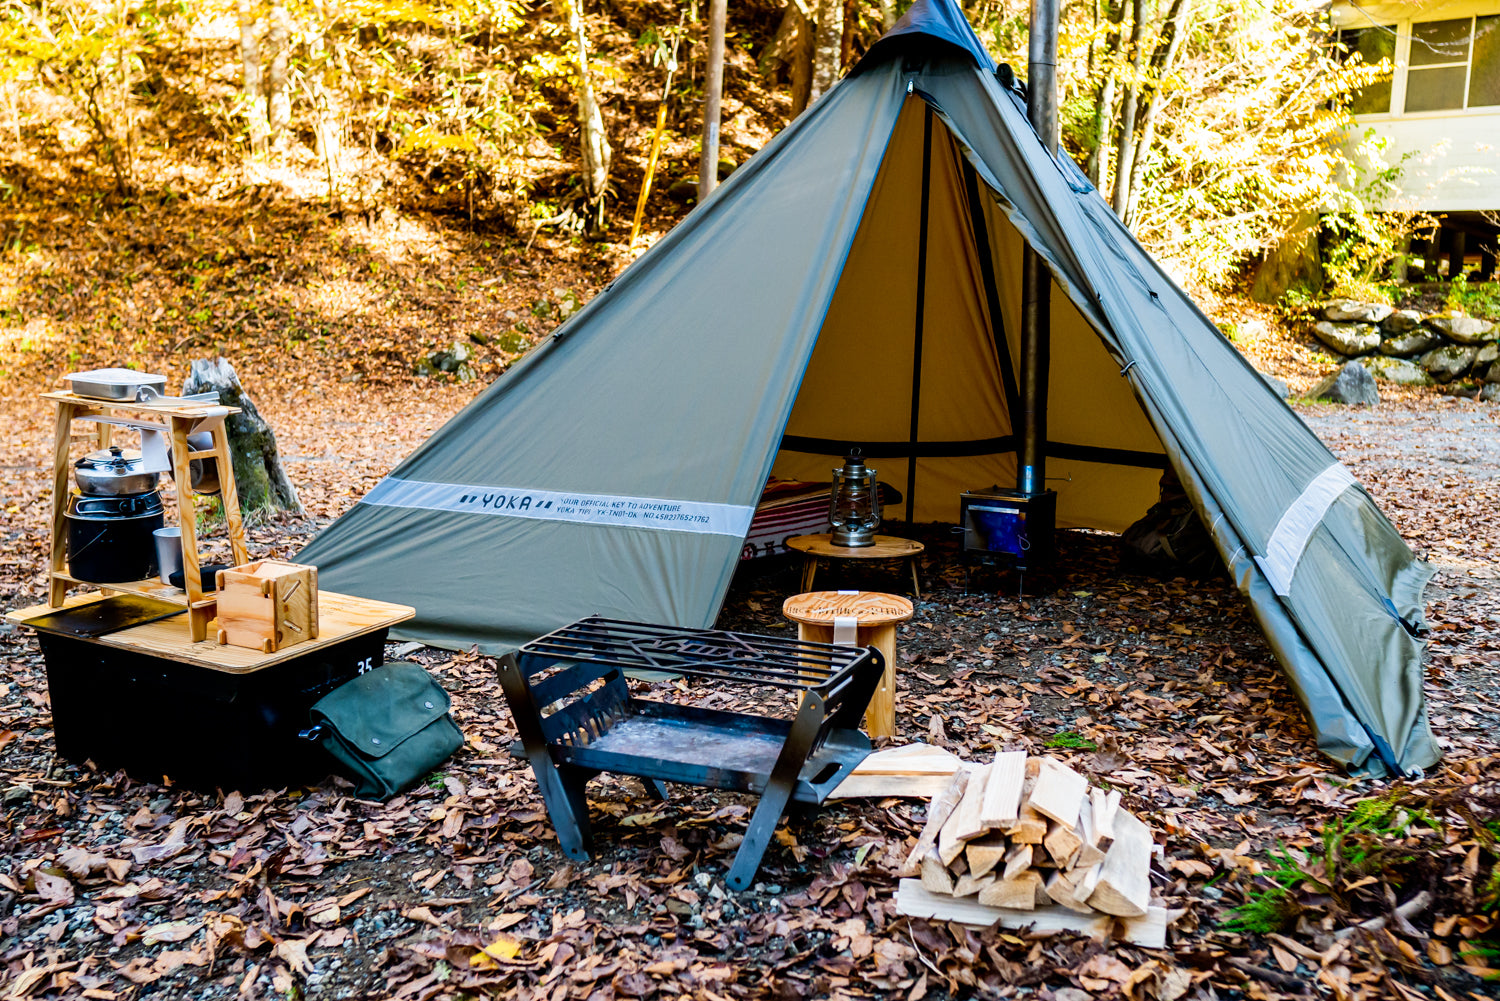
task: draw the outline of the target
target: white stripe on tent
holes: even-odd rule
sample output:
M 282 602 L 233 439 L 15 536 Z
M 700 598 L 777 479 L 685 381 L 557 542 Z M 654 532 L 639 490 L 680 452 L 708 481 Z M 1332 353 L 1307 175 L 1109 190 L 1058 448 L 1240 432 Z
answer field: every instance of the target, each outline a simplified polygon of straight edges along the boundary
M 659 498 L 591 494 L 523 488 L 469 485 L 406 480 L 387 476 L 360 503 L 382 506 L 480 514 L 515 518 L 729 536 L 744 539 L 754 514 L 755 507 Z
M 1255 558 L 1277 594 L 1282 597 L 1288 596 L 1295 571 L 1312 533 L 1339 495 L 1347 488 L 1355 485 L 1356 481 L 1346 468 L 1337 462 L 1321 471 L 1284 512 L 1270 538 L 1265 555 Z

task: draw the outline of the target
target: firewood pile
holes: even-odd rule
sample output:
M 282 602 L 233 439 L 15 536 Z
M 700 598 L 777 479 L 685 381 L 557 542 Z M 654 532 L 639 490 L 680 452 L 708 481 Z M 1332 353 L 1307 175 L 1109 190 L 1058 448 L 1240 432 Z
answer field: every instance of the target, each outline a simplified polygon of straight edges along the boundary
M 1063 927 L 1109 927 L 1108 918 L 1155 919 L 1150 902 L 1151 832 L 1145 823 L 1120 806 L 1120 793 L 1091 787 L 1085 777 L 1051 757 L 1028 757 L 1024 752 L 1002 752 L 990 763 L 956 772 L 948 788 L 932 800 L 926 825 L 903 868 L 902 876 L 920 878 L 903 880 L 901 891 L 935 916 L 988 924 L 1004 916 L 998 912 L 986 922 L 985 908 L 1035 912 L 1042 923 Z M 980 908 L 957 906 L 957 898 L 973 898 Z M 1063 907 L 1084 920 L 1056 916 Z M 953 908 L 941 905 L 943 897 L 956 898 Z

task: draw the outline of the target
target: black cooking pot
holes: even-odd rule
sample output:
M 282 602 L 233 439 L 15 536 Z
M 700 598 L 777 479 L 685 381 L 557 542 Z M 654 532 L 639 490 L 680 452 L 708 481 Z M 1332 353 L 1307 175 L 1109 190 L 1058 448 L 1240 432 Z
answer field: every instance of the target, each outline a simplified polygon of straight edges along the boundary
M 71 495 L 66 512 L 69 572 L 75 579 L 92 583 L 109 583 L 139 580 L 154 576 L 158 571 L 153 532 L 164 525 L 163 506 L 159 492 L 152 490 L 142 493 L 107 496 Z

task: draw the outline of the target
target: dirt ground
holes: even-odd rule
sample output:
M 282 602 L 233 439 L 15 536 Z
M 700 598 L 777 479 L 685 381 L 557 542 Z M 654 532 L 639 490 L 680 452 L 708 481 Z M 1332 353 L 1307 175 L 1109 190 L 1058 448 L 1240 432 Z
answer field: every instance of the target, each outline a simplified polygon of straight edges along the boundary
M 1054 754 L 1124 793 L 1164 849 L 1152 879 L 1161 902 L 1180 911 L 1165 951 L 906 920 L 894 914 L 895 872 L 925 818 L 920 800 L 851 800 L 831 805 L 812 824 L 780 830 L 751 891 L 730 894 L 722 883 L 752 802 L 683 788 L 656 804 L 632 781 L 603 777 L 589 789 L 599 851 L 588 865 L 565 861 L 528 770 L 506 752 L 515 735 L 489 658 L 390 645 L 386 655 L 419 659 L 447 687 L 468 742 L 437 775 L 385 805 L 357 800 L 339 778 L 300 788 L 195 791 L 57 758 L 45 668 L 33 635 L 0 624 L 0 974 L 7 997 L 623 998 L 1036 997 L 1043 1001 L 1318 996 L 1445 1001 L 1493 996 L 1496 828 L 1500 578 L 1495 523 L 1500 408 L 1412 392 L 1371 411 L 1298 407 L 1419 551 L 1435 563 L 1426 694 L 1446 762 L 1410 786 L 1351 781 L 1318 753 L 1299 708 L 1241 598 L 1224 577 L 1159 579 L 1122 562 L 1113 536 L 1064 532 L 1055 565 L 1026 579 L 965 568 L 946 528 L 921 529 L 923 597 L 900 638 L 899 740 L 928 740 L 975 759 L 1005 748 Z M 180 382 L 189 359 L 227 351 L 272 426 L 309 515 L 252 524 L 254 555 L 290 556 L 550 328 L 570 300 L 592 296 L 629 255 L 543 236 L 533 251 L 412 217 L 342 218 L 278 207 L 294 225 L 266 228 L 258 205 L 133 216 L 32 214 L 34 249 L 0 255 L 1 607 L 44 600 L 52 415 L 34 396 L 64 372 L 129 361 Z M 795 565 L 770 560 L 741 569 L 720 624 L 761 633 L 790 632 L 780 602 L 799 588 Z M 1350 804 L 1374 796 L 1411 805 L 1370 851 L 1331 857 L 1325 850 Z M 457 339 L 475 347 L 475 381 L 412 376 L 414 360 Z M 1225 923 L 1280 882 L 1294 882 L 1281 934 Z M 1425 887 L 1435 901 L 1406 928 L 1337 939 L 1336 929 L 1387 913 Z M 1257 346 L 1295 385 L 1309 380 L 1316 349 L 1266 340 Z M 733 708 L 749 697 L 668 684 L 658 696 Z M 846 583 L 901 591 L 900 574 L 875 568 Z M 172 719 L 140 718 L 140 728 L 170 728 Z

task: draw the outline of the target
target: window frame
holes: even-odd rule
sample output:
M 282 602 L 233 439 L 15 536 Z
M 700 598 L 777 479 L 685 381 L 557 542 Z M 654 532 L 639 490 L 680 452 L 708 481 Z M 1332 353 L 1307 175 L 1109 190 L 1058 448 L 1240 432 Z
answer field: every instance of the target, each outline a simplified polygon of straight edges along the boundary
M 1364 112 L 1356 116 L 1361 120 L 1376 120 L 1439 118 L 1476 112 L 1485 113 L 1500 113 L 1500 103 L 1471 106 L 1468 102 L 1474 69 L 1475 45 L 1478 18 L 1495 16 L 1496 13 L 1473 13 L 1459 17 L 1445 16 L 1426 18 L 1409 18 L 1387 23 L 1369 17 L 1364 23 L 1339 24 L 1338 30 L 1388 29 L 1394 31 L 1393 72 L 1390 82 L 1391 96 L 1389 110 L 1382 112 Z M 1467 54 L 1461 64 L 1465 69 L 1461 105 L 1452 108 L 1407 112 L 1406 105 L 1410 72 L 1413 68 L 1410 61 L 1415 25 L 1464 20 L 1468 20 Z M 1452 68 L 1461 62 L 1454 61 L 1415 67 L 1418 72 L 1428 69 Z

